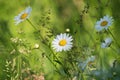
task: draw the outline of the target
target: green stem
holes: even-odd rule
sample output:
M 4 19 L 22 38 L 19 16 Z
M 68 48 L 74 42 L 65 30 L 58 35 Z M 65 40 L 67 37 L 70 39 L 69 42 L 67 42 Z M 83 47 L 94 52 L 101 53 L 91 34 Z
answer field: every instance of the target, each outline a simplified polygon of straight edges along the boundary
M 38 30 L 28 18 L 27 20 L 36 31 L 38 31 Z M 38 37 L 42 40 L 44 40 L 42 36 L 41 35 L 42 34 L 38 34 L 41 36 Z
M 17 69 L 19 76 L 18 78 L 22 77 L 21 71 L 22 69 L 21 63 L 22 65 L 21 60 L 22 62 L 21 56 L 20 54 L 17 58 L 18 62 L 17 65 Z
M 118 46 L 119 48 L 120 46 L 117 41 L 116 39 L 110 30 L 108 28 L 108 31 L 115 41 Z
M 59 70 L 50 58 L 46 55 L 46 56 L 48 59 L 53 65 L 56 69 L 57 70 Z
M 56 69 L 57 70 L 59 70 L 50 58 L 46 55 L 45 55 L 47 58 L 53 65 Z M 41 53 L 42 52 L 44 51 L 40 49 Z
M 83 73 L 81 73 L 81 80 L 85 80 L 84 77 Z
M 36 31 L 37 29 L 28 18 L 27 20 Z

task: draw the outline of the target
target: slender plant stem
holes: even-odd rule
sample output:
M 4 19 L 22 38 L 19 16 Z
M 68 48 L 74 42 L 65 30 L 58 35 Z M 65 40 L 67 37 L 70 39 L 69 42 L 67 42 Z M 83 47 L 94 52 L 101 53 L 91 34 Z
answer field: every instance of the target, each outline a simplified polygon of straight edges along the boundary
M 27 20 L 36 31 L 38 31 L 38 30 L 28 18 Z M 42 34 L 38 34 L 41 36 L 38 37 L 42 40 L 44 40 L 42 36 L 41 35 Z
M 53 65 L 56 69 L 57 70 L 59 70 L 50 58 L 46 55 L 45 55 L 47 58 Z M 42 51 L 44 50 L 40 49 L 41 52 L 44 52 Z
M 57 71 L 58 70 L 59 70 L 53 62 L 48 56 L 46 56 L 51 63 L 53 64 Z
M 118 46 L 119 48 L 120 46 L 117 41 L 116 39 L 110 30 L 108 28 L 108 31 L 115 41 Z
M 32 26 L 36 31 L 37 29 L 28 18 L 27 20 Z
M 21 60 L 21 56 L 20 54 L 17 58 L 18 62 L 17 64 L 18 68 L 17 66 L 18 69 L 16 70 L 18 70 L 19 78 L 23 75 L 21 73 L 22 65 L 21 67 L 22 62 L 21 64 L 22 58 Z
M 84 78 L 83 71 L 81 74 L 81 80 L 86 80 Z

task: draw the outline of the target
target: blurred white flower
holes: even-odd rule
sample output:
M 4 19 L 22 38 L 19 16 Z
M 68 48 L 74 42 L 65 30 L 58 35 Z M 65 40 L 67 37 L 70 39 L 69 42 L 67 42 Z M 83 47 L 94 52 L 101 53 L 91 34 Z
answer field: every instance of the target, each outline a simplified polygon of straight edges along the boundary
M 68 28 L 67 27 L 66 32 L 70 32 L 70 29 Z
M 110 46 L 112 42 L 112 39 L 111 38 L 107 38 L 104 40 L 105 41 L 101 43 L 101 48 L 106 48 Z
M 95 58 L 95 56 L 91 56 L 87 58 L 87 60 L 79 64 L 78 66 L 81 67 L 81 68 L 83 71 L 86 67 L 88 63 L 93 62 L 94 62 Z
M 60 33 L 62 34 L 56 36 L 56 38 L 52 41 L 52 45 L 53 49 L 55 49 L 56 52 L 60 52 L 64 50 L 65 51 L 67 51 L 71 49 L 72 47 L 72 43 L 73 45 L 72 40 L 73 40 L 71 35 L 70 37 L 69 34 L 63 33 L 65 34 Z
M 23 11 L 19 14 L 17 15 L 19 16 L 15 16 L 15 19 L 14 17 L 15 23 L 16 25 L 25 20 L 28 19 L 32 10 L 32 8 L 30 6 L 28 7 Z
M 93 62 L 95 60 L 95 56 L 90 56 L 92 57 L 88 57 L 87 62 Z
M 34 47 L 36 49 L 40 48 L 39 47 L 39 44 L 35 44 Z
M 106 29 L 107 30 L 109 26 L 111 26 L 113 22 L 113 18 L 107 15 L 105 16 L 98 21 L 96 23 L 95 27 L 97 31 L 102 31 L 100 30 Z
M 27 53 L 26 52 L 25 48 L 19 48 L 19 50 L 18 51 L 23 54 Z
M 31 50 L 25 48 L 25 47 L 21 47 L 18 49 L 19 53 L 24 54 L 31 53 Z
M 10 39 L 13 43 L 17 43 L 19 39 L 18 37 L 14 38 L 10 38 Z

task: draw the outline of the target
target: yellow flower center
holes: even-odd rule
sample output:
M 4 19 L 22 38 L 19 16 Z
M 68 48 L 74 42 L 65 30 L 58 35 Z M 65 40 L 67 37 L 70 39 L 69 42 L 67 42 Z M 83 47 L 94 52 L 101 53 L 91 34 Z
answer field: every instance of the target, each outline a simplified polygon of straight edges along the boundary
M 106 21 L 102 21 L 100 25 L 103 26 L 105 26 L 109 23 Z
M 68 42 L 64 39 L 60 41 L 59 44 L 61 46 L 65 46 L 67 43 Z
M 28 15 L 29 14 L 25 13 L 21 15 L 21 19 L 25 19 Z

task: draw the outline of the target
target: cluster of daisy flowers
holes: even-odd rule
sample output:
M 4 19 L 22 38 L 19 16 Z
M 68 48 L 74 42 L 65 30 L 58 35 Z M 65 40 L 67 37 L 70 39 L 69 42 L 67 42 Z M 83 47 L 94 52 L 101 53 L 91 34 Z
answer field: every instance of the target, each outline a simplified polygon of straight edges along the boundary
M 54 50 L 55 48 L 56 52 L 67 51 L 71 49 L 72 47 L 72 39 L 73 41 L 72 36 L 68 36 L 70 35 L 65 33 L 63 34 L 57 35 L 55 39 L 53 40 L 52 45 L 52 46 Z M 99 32 L 105 29 L 106 30 L 111 26 L 113 22 L 113 18 L 107 15 L 102 18 L 100 18 L 100 20 L 96 22 L 96 23 L 95 27 L 98 32 Z M 105 39 L 101 44 L 101 48 L 106 48 L 110 46 L 112 42 L 112 39 L 108 37 L 108 38 Z
M 73 45 L 72 41 L 73 39 L 71 38 L 73 37 L 68 34 L 64 33 L 62 34 L 61 32 L 61 34 L 56 36 L 56 38 L 52 41 L 52 45 L 53 49 L 57 52 L 66 51 L 70 50 L 72 47 L 72 43 Z M 113 18 L 107 15 L 102 18 L 100 18 L 100 20 L 96 22 L 95 27 L 98 32 L 103 31 L 101 30 L 106 30 L 111 26 L 113 22 Z M 15 19 L 15 24 L 18 24 L 29 18 L 30 14 L 32 10 L 32 9 L 30 6 L 26 8 L 26 9 L 16 16 L 15 15 L 14 21 Z M 111 38 L 106 38 L 104 41 L 103 43 L 102 41 L 101 48 L 104 48 L 109 47 L 112 41 L 112 39 Z
M 54 48 L 56 52 L 67 51 L 71 49 L 72 47 L 72 39 L 73 41 L 72 36 L 69 36 L 71 35 L 64 33 L 65 34 L 60 33 L 62 34 L 58 35 L 57 36 L 53 41 L 52 44 L 53 50 Z M 15 19 L 15 23 L 16 25 L 20 23 L 29 18 L 30 14 L 32 10 L 32 8 L 30 6 L 26 8 L 26 9 L 16 16 L 15 15 L 14 21 Z
M 108 30 L 108 28 L 112 25 L 113 21 L 113 18 L 107 15 L 102 18 L 100 18 L 100 20 L 96 22 L 95 27 L 98 32 L 102 31 L 103 30 Z M 112 39 L 109 37 L 105 39 L 101 44 L 101 48 L 106 48 L 110 46 L 112 42 Z
M 73 38 L 70 34 L 66 33 L 61 33 L 57 35 L 56 36 L 51 43 L 51 46 L 55 52 L 57 52 L 68 51 L 72 49 L 73 45 Z M 100 20 L 96 22 L 95 27 L 95 29 L 99 32 L 104 31 L 102 30 L 106 30 L 107 31 L 112 24 L 113 22 L 113 18 L 107 15 L 102 18 L 100 18 Z M 19 24 L 19 23 L 23 22 L 23 21 L 28 19 L 32 10 L 32 9 L 30 6 L 26 8 L 26 9 L 16 16 L 15 15 L 14 21 L 15 19 L 15 24 Z M 86 59 L 86 60 L 79 63 L 78 66 L 80 68 L 83 70 L 87 69 L 85 68 L 90 64 L 88 63 L 95 62 L 93 61 L 97 58 L 96 57 L 91 55 L 91 56 Z M 100 46 L 102 48 L 106 48 L 110 46 L 112 42 L 112 38 L 108 37 L 104 39 Z M 40 47 L 39 44 L 35 44 L 34 48 L 37 49 Z M 20 50 L 18 51 L 22 53 L 26 51 L 24 49 L 20 49 Z M 12 39 L 13 42 L 17 42 L 17 39 Z M 70 32 L 70 30 L 68 29 L 66 29 L 66 32 Z M 42 79 L 44 80 L 44 78 Z

